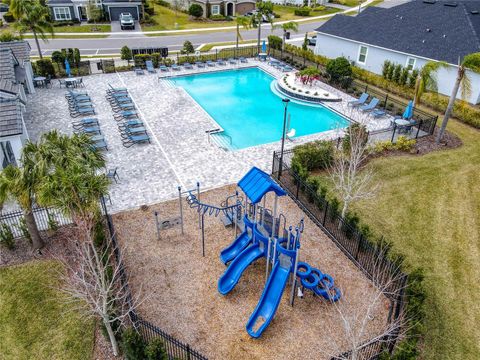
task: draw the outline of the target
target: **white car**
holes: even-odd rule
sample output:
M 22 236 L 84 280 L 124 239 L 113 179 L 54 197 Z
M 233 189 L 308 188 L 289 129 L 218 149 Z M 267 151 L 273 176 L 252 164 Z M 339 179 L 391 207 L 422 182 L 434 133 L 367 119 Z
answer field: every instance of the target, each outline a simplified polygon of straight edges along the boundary
M 130 29 L 135 29 L 135 23 L 133 17 L 130 13 L 121 13 L 119 18 L 121 29 L 121 30 Z

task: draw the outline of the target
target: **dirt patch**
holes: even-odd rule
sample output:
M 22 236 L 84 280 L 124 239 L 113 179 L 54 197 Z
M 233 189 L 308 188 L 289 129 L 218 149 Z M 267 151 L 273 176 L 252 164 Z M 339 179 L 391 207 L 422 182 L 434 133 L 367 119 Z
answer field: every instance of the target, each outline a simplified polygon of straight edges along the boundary
M 462 146 L 463 144 L 460 138 L 454 134 L 448 131 L 445 131 L 443 139 L 440 144 L 436 144 L 435 140 L 439 130 L 438 128 L 435 128 L 434 134 L 432 136 L 428 136 L 418 139 L 415 148 L 418 154 L 422 155 L 433 151 L 456 148 Z
M 161 219 L 171 218 L 179 215 L 178 200 L 152 206 L 146 211 L 136 210 L 113 215 L 115 227 L 120 243 L 127 248 L 124 255 L 130 278 L 130 284 L 134 293 L 142 290 L 149 298 L 138 308 L 141 315 L 167 332 L 190 345 L 211 359 L 316 359 L 327 358 L 349 349 L 348 340 L 335 306 L 306 291 L 304 299 L 296 298 L 293 309 L 289 304 L 290 285 L 287 286 L 275 318 L 260 339 L 251 339 L 245 330 L 245 326 L 261 295 L 265 284 L 265 259 L 260 259 L 247 269 L 234 290 L 224 297 L 217 290 L 217 281 L 226 268 L 219 260 L 220 251 L 232 242 L 234 235 L 232 228 L 225 228 L 219 219 L 205 216 L 205 257 L 202 257 L 201 242 L 198 226 L 198 214 L 184 203 L 185 233 L 181 234 L 179 227 L 163 231 L 157 240 L 153 211 L 158 211 Z M 343 297 L 337 304 L 358 309 L 365 308 L 374 290 L 371 284 L 366 278 L 317 226 L 312 223 L 291 199 L 284 197 L 279 200 L 280 211 L 287 216 L 287 226 L 296 224 L 305 216 L 305 230 L 301 241 L 300 260 L 305 261 L 334 277 L 336 285 L 342 289 Z M 389 302 L 383 298 L 375 310 L 375 315 L 368 324 L 365 339 L 377 334 L 386 322 Z M 233 185 L 200 194 L 202 201 L 213 204 L 219 204 L 236 189 Z M 267 196 L 267 207 L 273 208 L 273 196 Z

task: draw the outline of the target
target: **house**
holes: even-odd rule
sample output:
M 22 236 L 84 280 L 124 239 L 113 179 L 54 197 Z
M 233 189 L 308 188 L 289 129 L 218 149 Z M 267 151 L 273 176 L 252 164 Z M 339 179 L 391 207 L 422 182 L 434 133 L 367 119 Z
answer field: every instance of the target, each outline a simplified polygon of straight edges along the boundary
M 56 21 L 85 21 L 89 20 L 88 8 L 89 4 L 89 0 L 48 0 L 47 5 L 50 9 L 52 19 Z M 103 9 L 106 18 L 112 21 L 118 21 L 119 17 L 122 12 L 130 12 L 136 21 L 142 18 L 142 4 L 141 0 L 95 0 L 95 4 Z
M 213 15 L 221 15 L 228 16 L 243 15 L 255 9 L 256 7 L 256 0 L 189 0 L 187 4 L 187 8 L 192 4 L 199 4 L 203 9 L 203 17 L 209 17 Z
M 23 146 L 28 138 L 28 134 L 25 125 L 23 115 L 26 109 L 26 93 L 34 93 L 33 78 L 33 73 L 30 61 L 30 45 L 25 41 L 0 42 L 0 166 L 5 167 L 9 164 L 17 165 L 21 155 Z
M 317 37 L 315 53 L 331 58 L 343 56 L 350 60 L 354 65 L 380 75 L 385 60 L 413 69 L 421 69 L 428 61 L 440 61 L 448 63 L 448 67 L 440 69 L 437 73 L 438 93 L 450 96 L 456 78 L 458 61 L 466 55 L 480 51 L 480 1 L 416 0 L 390 8 L 370 7 L 357 16 L 336 15 L 317 29 Z M 480 75 L 467 70 L 471 83 L 471 96 L 466 100 L 474 104 L 480 103 Z

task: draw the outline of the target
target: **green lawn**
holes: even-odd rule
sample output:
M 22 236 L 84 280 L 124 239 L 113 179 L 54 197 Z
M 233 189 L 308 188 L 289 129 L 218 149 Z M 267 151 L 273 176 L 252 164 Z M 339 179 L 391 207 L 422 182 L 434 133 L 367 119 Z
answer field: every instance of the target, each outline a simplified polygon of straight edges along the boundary
M 298 9 L 298 7 L 292 6 L 274 5 L 274 13 L 280 15 L 280 18 L 277 18 L 273 21 L 282 21 L 309 18 L 302 16 L 298 16 L 294 14 L 295 9 Z M 311 11 L 309 17 L 319 16 L 324 15 L 333 14 L 342 10 L 334 8 L 327 7 L 322 11 Z
M 427 305 L 426 334 L 422 359 L 478 359 L 480 352 L 480 218 L 480 132 L 458 122 L 450 121 L 448 129 L 458 135 L 465 144 L 460 148 L 435 152 L 422 156 L 407 156 L 385 157 L 373 160 L 369 165 L 375 168 L 381 189 L 374 199 L 366 200 L 354 206 L 362 220 L 394 243 L 396 249 L 405 254 L 408 264 L 426 269 Z
M 57 33 L 65 32 L 66 33 L 88 33 L 93 32 L 91 33 L 100 32 L 110 32 L 111 28 L 110 24 L 99 24 L 97 25 L 89 24 L 87 25 L 64 26 L 62 26 L 54 27 L 54 32 Z M 94 27 L 97 30 L 93 31 Z
M 60 300 L 61 295 L 57 289 L 59 285 L 59 271 L 63 269 L 61 263 L 54 261 L 33 261 L 23 265 L 4 268 L 0 269 L 0 356 L 1 360 L 54 359 L 82 360 L 91 358 L 94 341 L 94 321 L 84 321 L 80 315 L 69 310 L 69 306 L 64 305 Z

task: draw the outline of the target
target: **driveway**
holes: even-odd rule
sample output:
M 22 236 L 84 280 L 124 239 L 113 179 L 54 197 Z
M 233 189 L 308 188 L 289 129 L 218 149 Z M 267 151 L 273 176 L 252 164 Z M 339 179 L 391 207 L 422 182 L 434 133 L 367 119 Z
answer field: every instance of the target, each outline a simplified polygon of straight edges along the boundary
M 122 30 L 120 25 L 120 21 L 111 21 L 111 33 L 120 32 L 123 34 L 116 35 L 112 35 L 108 38 L 116 38 L 120 37 L 124 38 L 126 36 L 131 35 L 136 37 L 140 36 L 144 36 L 139 22 L 135 20 L 135 29 L 133 30 Z

